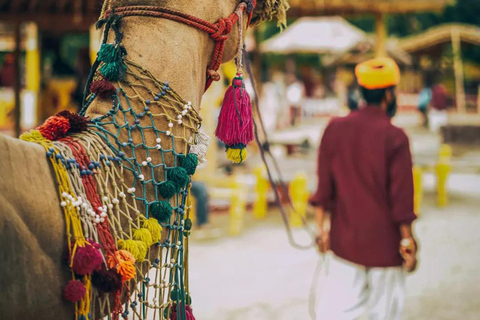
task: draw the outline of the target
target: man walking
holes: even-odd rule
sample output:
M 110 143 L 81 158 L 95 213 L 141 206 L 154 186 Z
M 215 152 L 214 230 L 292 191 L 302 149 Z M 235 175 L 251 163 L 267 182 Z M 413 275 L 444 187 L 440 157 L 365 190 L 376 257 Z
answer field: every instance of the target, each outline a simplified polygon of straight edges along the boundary
M 394 61 L 388 58 L 380 58 L 367 61 L 357 66 L 355 72 L 366 106 L 348 116 L 332 120 L 324 132 L 318 156 L 318 189 L 309 201 L 317 208 L 317 218 L 320 226 L 317 244 L 321 252 L 333 251 L 325 266 L 325 278 L 321 285 L 321 292 L 317 309 L 317 319 L 328 320 L 352 320 L 366 315 L 368 319 L 389 320 L 401 319 L 404 302 L 404 271 L 414 271 L 416 264 L 416 246 L 411 229 L 411 223 L 416 217 L 413 211 L 413 189 L 412 164 L 408 138 L 402 130 L 392 125 L 390 119 L 396 112 L 395 88 L 400 78 L 399 68 Z M 330 231 L 323 227 L 326 214 L 330 214 Z

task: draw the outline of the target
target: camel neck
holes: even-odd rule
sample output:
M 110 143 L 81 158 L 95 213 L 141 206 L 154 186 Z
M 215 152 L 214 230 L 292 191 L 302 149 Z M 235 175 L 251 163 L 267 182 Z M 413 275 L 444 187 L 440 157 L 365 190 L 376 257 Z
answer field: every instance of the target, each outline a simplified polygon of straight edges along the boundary
M 160 81 L 169 83 L 171 88 L 177 92 L 185 101 L 191 101 L 193 106 L 198 110 L 205 87 L 205 74 L 211 53 L 213 49 L 213 44 L 208 35 L 189 26 L 173 21 L 150 17 L 126 17 L 122 19 L 121 30 L 124 36 L 122 43 L 126 50 L 128 59 L 136 63 L 152 73 L 154 77 Z M 107 103 L 100 101 L 94 101 L 86 114 L 93 118 L 97 116 L 106 114 L 111 107 L 111 103 Z M 113 43 L 114 32 L 110 32 L 107 43 Z

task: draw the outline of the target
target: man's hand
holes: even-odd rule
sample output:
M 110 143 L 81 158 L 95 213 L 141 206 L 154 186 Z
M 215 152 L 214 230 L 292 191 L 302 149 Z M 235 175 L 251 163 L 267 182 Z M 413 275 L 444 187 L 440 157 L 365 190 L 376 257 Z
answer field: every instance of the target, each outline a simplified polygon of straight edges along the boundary
M 316 243 L 318 248 L 321 253 L 325 253 L 330 250 L 330 245 L 329 232 L 325 232 L 325 231 L 316 236 Z
M 400 253 L 402 257 L 404 260 L 403 266 L 404 268 L 407 272 L 411 272 L 415 271 L 417 264 L 417 260 L 416 256 L 417 250 L 417 246 L 415 240 L 412 238 L 403 238 L 400 244 Z

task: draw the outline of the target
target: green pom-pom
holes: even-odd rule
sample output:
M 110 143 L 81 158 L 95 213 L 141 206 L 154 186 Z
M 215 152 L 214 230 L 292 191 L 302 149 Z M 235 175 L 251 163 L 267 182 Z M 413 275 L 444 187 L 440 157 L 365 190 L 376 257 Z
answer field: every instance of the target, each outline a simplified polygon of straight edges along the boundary
M 104 65 L 100 68 L 100 73 L 107 79 L 111 81 L 116 81 L 123 77 L 124 74 L 126 70 L 126 65 L 122 62 L 109 62 L 109 63 L 102 64 Z
M 183 167 L 186 171 L 188 175 L 193 175 L 195 172 L 198 165 L 198 159 L 196 155 L 194 154 L 189 154 L 181 159 L 181 167 Z
M 166 223 L 169 221 L 172 214 L 172 207 L 169 202 L 165 201 L 159 201 L 152 203 L 150 206 L 150 214 L 156 219 L 161 222 Z
M 191 230 L 193 223 L 192 225 L 192 220 L 189 218 L 188 217 L 185 221 L 184 225 L 184 229 L 188 231 Z
M 182 167 L 175 167 L 170 169 L 169 168 L 168 177 L 169 180 L 174 182 L 178 192 L 181 188 L 182 188 L 186 187 L 189 180 L 189 177 L 186 170 Z
M 179 293 L 178 289 L 173 289 L 171 292 L 170 296 L 171 300 L 175 301 L 179 300 Z
M 186 294 L 185 302 L 187 305 L 191 305 L 192 301 L 192 299 L 190 295 L 188 294 Z
M 177 188 L 176 184 L 172 181 L 167 181 L 162 183 L 158 186 L 158 190 L 163 198 L 165 199 L 169 199 L 174 196 L 177 192 Z
M 116 45 L 110 44 L 103 44 L 98 52 L 98 60 L 107 63 L 114 62 L 118 61 L 119 56 L 119 52 L 115 46 Z

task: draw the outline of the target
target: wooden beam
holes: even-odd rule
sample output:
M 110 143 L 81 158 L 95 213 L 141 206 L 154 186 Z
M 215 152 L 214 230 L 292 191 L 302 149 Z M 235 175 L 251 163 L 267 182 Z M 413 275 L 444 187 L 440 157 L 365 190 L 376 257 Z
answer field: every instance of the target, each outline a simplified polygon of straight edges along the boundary
M 387 36 L 386 19 L 386 14 L 381 13 L 377 13 L 379 14 L 376 14 L 376 24 L 375 28 L 376 33 L 375 42 L 375 57 L 385 57 L 387 56 L 386 47 Z
M 91 24 L 95 23 L 98 15 L 94 13 L 88 13 L 87 15 L 83 15 L 81 21 L 75 20 L 75 15 L 71 13 L 65 14 L 51 14 L 39 13 L 37 14 L 28 12 L 21 15 L 14 15 L 6 13 L 0 13 L 0 21 L 7 23 L 11 23 L 19 21 L 22 22 L 26 22 L 30 21 L 38 24 L 40 30 L 46 30 L 59 33 L 72 32 L 87 32 Z
M 21 131 L 21 102 L 20 98 L 21 88 L 21 83 L 20 60 L 21 30 L 21 26 L 19 22 L 15 24 L 15 33 L 14 38 L 15 36 L 14 67 L 15 80 L 14 85 L 14 102 L 15 100 L 14 107 L 14 126 L 15 136 L 19 138 Z
M 453 57 L 454 63 L 455 85 L 456 93 L 456 97 L 457 111 L 462 114 L 466 113 L 466 101 L 464 85 L 464 79 L 463 64 L 461 54 L 461 45 L 460 32 L 457 28 L 452 28 L 451 32 L 452 46 L 454 58 Z
M 318 15 L 329 14 L 333 15 L 346 14 L 385 13 L 407 13 L 420 12 L 439 11 L 443 9 L 447 4 L 452 2 L 449 0 L 428 0 L 426 1 L 416 0 L 336 0 L 290 0 L 291 9 L 289 11 L 289 17 L 296 17 L 300 13 L 304 15 Z

